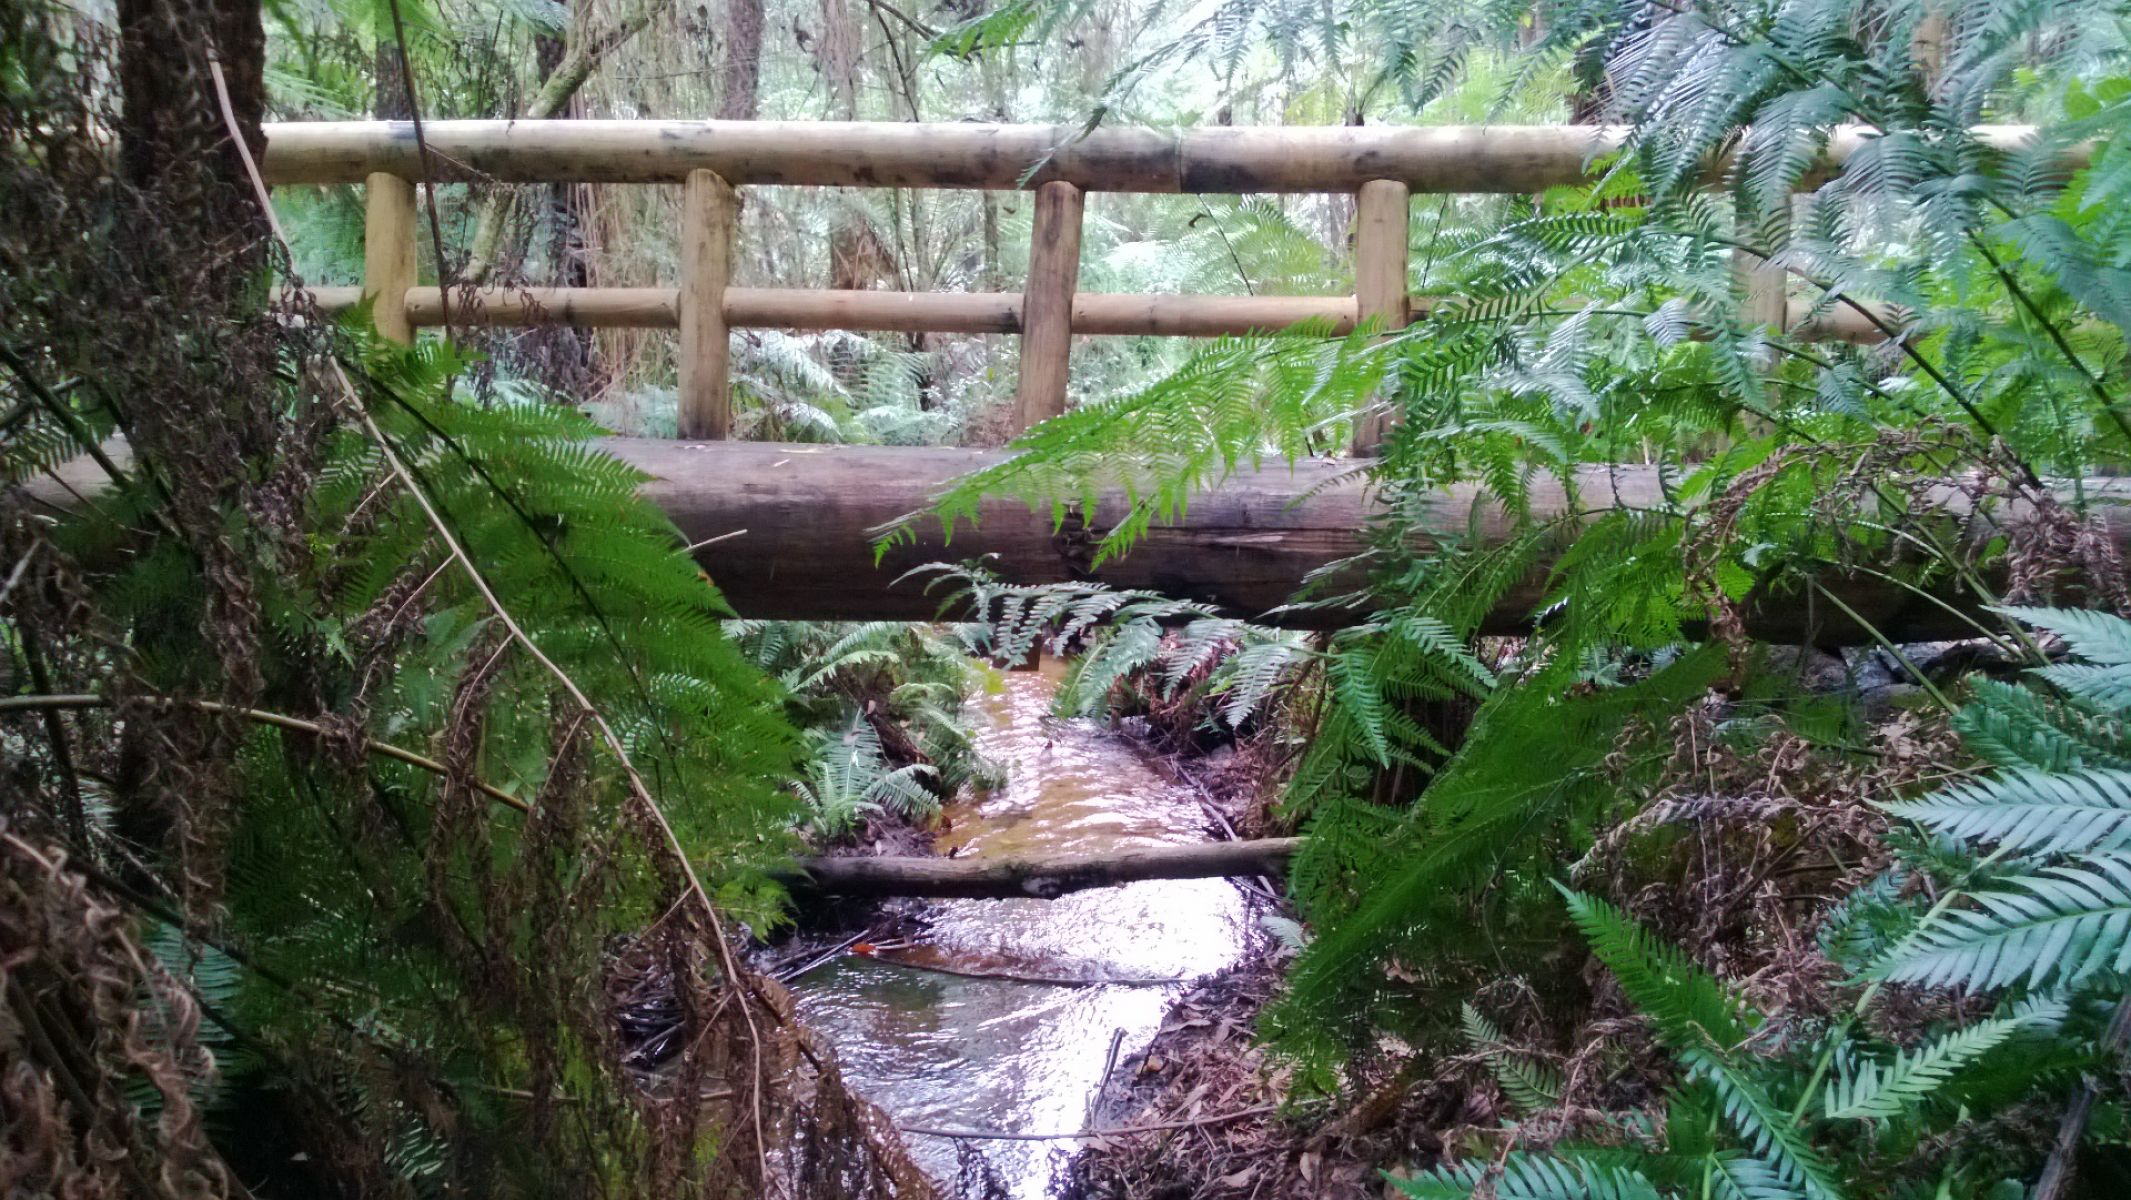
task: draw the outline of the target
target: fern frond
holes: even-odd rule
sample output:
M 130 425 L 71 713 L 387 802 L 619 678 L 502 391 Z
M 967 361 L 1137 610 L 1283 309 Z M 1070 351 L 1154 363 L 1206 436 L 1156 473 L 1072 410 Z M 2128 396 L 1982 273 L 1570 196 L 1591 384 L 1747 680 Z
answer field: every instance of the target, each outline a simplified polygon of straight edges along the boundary
M 2131 770 L 2080 770 L 2053 774 L 2029 769 L 2016 769 L 1991 779 L 1955 785 L 1924 799 L 1882 805 L 1891 813 L 1940 832 L 1974 842 L 1994 844 L 2021 851 L 2053 853 L 2122 849 L 2131 844 Z
M 1639 1012 L 1651 1019 L 1661 1036 L 1681 1052 L 1713 1046 L 1720 1056 L 1743 1043 L 1757 1023 L 1743 999 L 1682 953 L 1600 898 L 1563 890 L 1572 918 L 1592 945 L 1594 953 L 1607 965 Z
M 1491 1071 L 1507 1096 L 1526 1114 L 1548 1111 L 1560 1105 L 1565 1083 L 1558 1070 L 1530 1055 L 1518 1052 L 1507 1045 L 1498 1029 L 1467 1002 L 1461 1006 L 1461 1020 L 1468 1045 L 1485 1058 Z
M 2079 866 L 2061 867 L 2009 881 L 2003 888 L 1969 895 L 1973 908 L 1949 910 L 1925 924 L 1896 948 L 1874 974 L 1886 980 L 1981 990 L 2019 983 L 2034 988 L 2071 986 L 2101 972 L 2131 969 L 2131 858 L 2114 852 L 2084 856 Z
M 1653 1182 L 1625 1166 L 1586 1164 L 1570 1158 L 1543 1156 L 1519 1152 L 1509 1154 L 1497 1169 L 1484 1162 L 1469 1162 L 1409 1179 L 1391 1178 L 1391 1185 L 1412 1200 L 1464 1200 L 1469 1197 L 1493 1196 L 1500 1200 L 1660 1200 L 1661 1194 Z
M 1889 1118 L 1904 1114 L 1922 1102 L 1966 1066 L 2000 1044 L 2021 1028 L 2023 1021 L 2008 1018 L 1984 1021 L 1949 1033 L 1924 1046 L 1901 1054 L 1885 1065 L 1868 1060 L 1857 1063 L 1852 1070 L 1828 1082 L 1822 1102 L 1823 1113 L 1830 1119 Z

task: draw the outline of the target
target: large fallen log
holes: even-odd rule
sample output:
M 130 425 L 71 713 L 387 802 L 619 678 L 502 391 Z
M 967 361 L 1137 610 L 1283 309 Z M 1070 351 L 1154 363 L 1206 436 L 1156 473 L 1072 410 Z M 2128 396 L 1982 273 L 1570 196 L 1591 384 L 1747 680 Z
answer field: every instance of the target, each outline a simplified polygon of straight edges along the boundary
M 1098 857 L 1071 855 L 959 859 L 930 857 L 834 857 L 803 860 L 785 881 L 795 889 L 836 895 L 869 897 L 996 898 L 1029 897 L 1051 899 L 1070 892 L 1143 880 L 1280 875 L 1304 839 L 1292 837 L 1121 849 Z
M 1003 581 L 1037 584 L 1083 579 L 1205 602 L 1237 617 L 1258 618 L 1289 601 L 1303 578 L 1365 549 L 1364 530 L 1382 508 L 1350 460 L 1319 460 L 1246 469 L 1192 501 L 1185 520 L 1151 528 L 1131 553 L 1091 570 L 1095 542 L 1125 511 L 1118 493 L 1055 528 L 1050 514 L 1011 500 L 988 501 L 976 528 L 964 524 L 949 537 L 929 515 L 912 522 L 913 537 L 876 557 L 874 538 L 880 526 L 924 510 L 950 478 L 1000 462 L 1005 452 L 967 449 L 806 445 L 611 438 L 599 444 L 651 476 L 645 492 L 698 548 L 696 558 L 739 615 L 774 619 L 931 620 L 942 618 L 949 597 L 904 573 L 927 563 L 979 560 Z M 1862 573 L 1820 581 L 1876 630 L 1901 642 L 1974 635 L 1956 610 L 1974 611 L 1976 596 L 1951 590 L 1932 595 Z M 1750 632 L 1768 642 L 1832 645 L 1868 643 L 1873 633 L 1807 592 L 1761 596 L 1750 611 Z M 1435 538 L 1485 545 L 1511 537 L 1515 523 L 1475 485 L 1458 485 L 1420 508 L 1422 549 Z M 1582 471 L 1578 489 L 1588 505 L 1662 510 L 1670 504 L 1654 468 L 1593 466 Z M 1487 628 L 1496 633 L 1525 629 L 1542 598 L 1544 579 L 1533 577 L 1510 589 Z M 1277 613 L 1274 624 L 1328 629 L 1364 619 L 1362 609 Z M 1556 480 L 1533 480 L 1532 503 L 1540 517 L 1567 512 L 1571 498 Z M 2119 545 L 2131 545 L 2131 509 L 2101 505 L 2097 510 Z M 61 469 L 65 484 L 85 494 L 103 481 L 86 460 Z M 2086 481 L 2089 500 L 2131 497 L 2131 478 Z M 2027 519 L 2017 506 L 1977 525 L 1978 537 Z M 1324 581 L 1333 592 L 1363 585 L 1362 574 L 1351 568 Z M 64 486 L 46 485 L 39 493 L 60 506 L 72 502 Z M 1960 488 L 1947 487 L 1941 500 L 1951 511 L 1966 507 Z
M 1351 460 L 1316 460 L 1246 469 L 1192 501 L 1185 520 L 1152 526 L 1130 553 L 1091 570 L 1095 542 L 1126 511 L 1123 495 L 1111 493 L 1091 512 L 1076 512 L 1058 529 L 1048 513 L 1009 499 L 987 502 L 977 527 L 963 525 L 949 536 L 929 514 L 911 523 L 912 538 L 876 557 L 873 539 L 880 526 L 925 509 L 948 479 L 1001 461 L 1001 451 L 610 439 L 602 444 L 654 477 L 646 492 L 701 549 L 697 559 L 740 614 L 762 618 L 928 620 L 941 617 L 946 597 L 903 573 L 928 563 L 978 560 L 1004 581 L 1035 584 L 1084 579 L 1208 603 L 1238 617 L 1259 618 L 1289 602 L 1303 578 L 1365 549 L 1365 530 L 1383 509 Z M 1973 636 L 1975 630 L 1954 610 L 1975 611 L 1976 597 L 1950 590 L 1931 596 L 1877 576 L 1825 578 L 1822 584 L 1878 631 L 1901 641 Z M 1749 630 L 1765 641 L 1830 645 L 1869 643 L 1873 631 L 1805 594 L 1767 595 L 1751 606 Z M 1463 484 L 1445 489 L 1419 511 L 1427 532 L 1417 540 L 1493 544 L 1513 536 L 1517 524 L 1479 485 Z M 1579 473 L 1577 490 L 1590 507 L 1661 510 L 1671 505 L 1655 468 L 1590 466 Z M 1546 583 L 1536 575 L 1512 588 L 1498 607 L 1490 632 L 1526 630 Z M 1358 622 L 1363 610 L 1320 609 L 1275 614 L 1272 623 L 1326 629 Z M 1532 507 L 1542 519 L 1571 510 L 1571 495 L 1554 479 L 1532 480 Z M 2119 544 L 2131 542 L 2131 511 L 2103 507 L 2101 513 Z M 2131 495 L 2131 479 L 2087 481 L 2088 498 Z M 1322 581 L 1331 594 L 1363 585 L 1363 572 L 1351 567 Z M 1978 534 L 2026 519 L 2016 507 L 1979 526 Z M 1959 489 L 1948 487 L 1942 501 L 1957 512 L 1968 503 Z

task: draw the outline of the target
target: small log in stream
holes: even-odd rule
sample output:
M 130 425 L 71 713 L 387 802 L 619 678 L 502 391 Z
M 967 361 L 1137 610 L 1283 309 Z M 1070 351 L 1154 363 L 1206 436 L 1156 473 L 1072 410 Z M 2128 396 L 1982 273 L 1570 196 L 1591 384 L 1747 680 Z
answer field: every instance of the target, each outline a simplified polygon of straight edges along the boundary
M 1142 880 L 1271 875 L 1281 873 L 1304 839 L 1290 837 L 1211 843 L 1153 846 L 1120 850 L 1097 857 L 1054 855 L 1011 858 L 843 857 L 805 859 L 784 881 L 796 890 L 852 896 L 901 896 L 947 898 L 1055 898 L 1069 892 Z

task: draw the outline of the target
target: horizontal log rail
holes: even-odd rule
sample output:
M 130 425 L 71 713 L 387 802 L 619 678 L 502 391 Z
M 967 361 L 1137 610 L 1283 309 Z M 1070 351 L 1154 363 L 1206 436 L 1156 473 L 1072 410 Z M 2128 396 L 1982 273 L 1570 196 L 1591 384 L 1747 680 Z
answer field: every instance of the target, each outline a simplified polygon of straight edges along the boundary
M 879 857 L 828 857 L 803 860 L 783 881 L 797 890 L 857 897 L 1002 898 L 1031 897 L 1050 900 L 1071 892 L 1146 880 L 1268 876 L 1281 874 L 1304 840 L 1293 837 L 1127 848 L 1097 855 L 1051 855 L 1001 858 Z
M 1001 334 L 1021 333 L 1022 293 L 919 293 L 895 291 L 782 289 L 731 287 L 724 290 L 723 312 L 731 328 Z M 1345 334 L 1355 329 L 1357 304 L 1352 296 L 1231 296 L 1077 293 L 1071 308 L 1071 331 L 1085 335 L 1212 337 L 1280 332 L 1307 321 L 1322 323 L 1328 333 Z M 449 320 L 454 325 L 677 329 L 679 289 L 664 287 L 486 287 L 451 290 Z M 1853 309 L 1839 306 L 1813 318 L 1805 301 L 1792 301 L 1786 319 L 1794 334 L 1812 340 L 1876 341 L 1882 337 L 1878 327 Z M 404 313 L 412 327 L 435 327 L 447 323 L 442 289 L 426 285 L 405 290 Z M 360 301 L 362 289 L 351 285 L 310 288 L 319 308 L 328 313 L 344 312 Z M 1434 297 L 1408 296 L 1408 320 L 1421 320 L 1436 308 Z
M 1359 553 L 1381 504 L 1349 461 L 1326 459 L 1245 469 L 1195 499 L 1183 520 L 1151 526 L 1133 552 L 1090 571 L 1094 535 L 1118 521 L 1126 502 L 1114 491 L 1059 531 L 1046 512 L 1004 498 L 985 502 L 976 528 L 964 525 L 949 539 L 929 517 L 913 523 L 911 541 L 891 547 L 877 561 L 872 539 L 881 526 L 925 509 L 949 479 L 1002 461 L 1004 451 L 609 438 L 596 444 L 649 476 L 643 495 L 667 513 L 736 613 L 766 619 L 931 621 L 962 612 L 907 571 L 928 563 L 979 560 L 1006 582 L 1039 584 L 1088 579 L 1200 601 L 1242 618 L 1261 618 L 1286 603 L 1305 577 Z M 1881 576 L 1829 576 L 1819 582 L 1871 625 L 1869 629 L 1798 592 L 1749 598 L 1748 632 L 1776 644 L 1867 645 L 1879 633 L 1900 641 L 1974 636 L 1960 614 L 1977 612 L 1977 596 L 1952 589 L 1928 596 Z M 1419 550 L 1442 540 L 1486 547 L 1511 537 L 1518 527 L 1479 484 L 1446 487 L 1420 509 Z M 1656 468 L 1593 466 L 1581 470 L 1576 491 L 1590 504 L 1662 511 L 1671 504 Z M 2115 545 L 2131 550 L 2131 478 L 2094 478 L 2080 486 Z M 31 485 L 30 494 L 57 509 L 71 508 L 108 482 L 99 465 L 84 457 Z M 1483 629 L 1501 634 L 1526 630 L 1544 595 L 1543 574 L 1511 588 Z M 1300 628 L 1334 628 L 1367 620 L 1366 608 L 1274 612 L 1268 623 Z M 1570 512 L 1572 498 L 1557 481 L 1543 476 L 1532 483 L 1532 507 L 1541 520 Z M 1982 539 L 2027 519 L 2017 504 L 1973 524 L 1972 535 Z M 1368 581 L 1358 572 L 1324 580 L 1331 592 L 1358 589 Z M 1950 485 L 1937 497 L 1950 513 L 1967 511 L 1963 493 Z M 114 441 L 106 456 L 123 465 L 127 449 Z
M 1232 127 L 1161 130 L 966 123 L 768 122 L 603 120 L 427 121 L 418 146 L 414 124 L 397 121 L 267 124 L 263 173 L 274 185 L 364 183 L 367 191 L 365 278 L 360 289 L 319 289 L 320 302 L 331 311 L 370 295 L 375 326 L 388 337 L 409 341 L 418 327 L 453 324 L 677 329 L 676 425 L 682 437 L 722 439 L 732 430 L 729 332 L 749 328 L 1007 334 L 1022 337 L 1013 423 L 1022 428 L 1068 408 L 1072 339 L 1084 335 L 1204 337 L 1281 331 L 1314 320 L 1343 335 L 1363 320 L 1391 332 L 1428 313 L 1432 301 L 1407 294 L 1410 200 L 1413 193 L 1516 193 L 1586 180 L 1626 140 L 1626 129 L 1600 126 Z M 746 187 L 767 185 L 1034 190 L 1029 282 L 1023 293 L 925 293 L 733 287 L 733 245 Z M 487 289 L 466 298 L 416 286 L 414 179 L 425 177 L 507 183 L 682 184 L 680 280 L 674 288 Z M 1087 191 L 1166 193 L 1344 193 L 1355 197 L 1354 293 L 1341 297 L 1125 296 L 1078 292 L 1082 209 Z M 1814 316 L 1787 295 L 1782 269 L 1748 263 L 1744 319 L 1820 340 L 1877 341 L 1881 325 L 1845 309 Z M 1813 178 L 1826 178 L 1877 135 L 1862 126 L 1832 129 Z M 2036 136 L 2028 126 L 1982 126 L 1973 131 L 1981 143 L 2010 151 Z M 1384 418 L 1370 414 L 1356 423 L 1354 451 L 1369 453 L 1385 431 Z
M 1062 180 L 1085 190 L 1157 193 L 1351 192 L 1376 179 L 1403 183 L 1412 193 L 1524 193 L 1583 181 L 1596 160 L 1620 147 L 1625 128 L 1587 125 L 1224 127 L 1165 130 L 958 123 L 629 120 L 442 120 L 423 122 L 423 137 L 441 177 L 515 183 L 679 183 L 695 170 L 712 171 L 729 184 L 1023 190 Z M 263 168 L 269 184 L 360 184 L 376 173 L 419 179 L 424 169 L 411 122 L 268 122 Z M 1844 162 L 1875 133 L 1854 125 L 1832 131 L 1825 158 L 1832 168 Z M 2011 150 L 2034 136 L 2030 126 L 1985 126 L 1973 131 L 1984 143 Z

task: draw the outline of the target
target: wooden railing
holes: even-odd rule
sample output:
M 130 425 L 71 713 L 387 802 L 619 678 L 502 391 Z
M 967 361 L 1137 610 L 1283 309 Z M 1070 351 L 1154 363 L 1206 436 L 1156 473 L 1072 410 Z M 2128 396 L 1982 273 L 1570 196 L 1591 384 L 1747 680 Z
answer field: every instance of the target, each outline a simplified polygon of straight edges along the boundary
M 1426 315 L 1433 301 L 1408 294 L 1409 201 L 1413 194 L 1527 192 L 1580 181 L 1623 139 L 1622 130 L 1593 126 L 1214 128 L 1175 132 L 1010 125 L 546 120 L 425 122 L 421 147 L 407 122 L 269 124 L 263 170 L 273 184 L 364 184 L 367 189 L 364 281 L 360 288 L 318 288 L 319 304 L 337 310 L 369 295 L 379 331 L 405 341 L 422 325 L 460 324 L 675 328 L 680 331 L 678 425 L 682 438 L 723 439 L 731 432 L 728 331 L 743 327 L 1019 334 L 1023 340 L 1015 419 L 1024 428 L 1064 411 L 1073 335 L 1216 335 L 1278 331 L 1314 319 L 1343 334 L 1366 322 L 1389 332 Z M 754 185 L 1034 190 L 1035 206 L 1027 285 L 1020 293 L 923 293 L 730 287 L 739 188 Z M 1355 291 L 1344 297 L 1087 294 L 1077 288 L 1084 193 L 1091 190 L 1160 193 L 1351 193 L 1355 199 Z M 441 289 L 416 286 L 416 179 L 500 182 L 680 184 L 684 189 L 679 281 L 665 287 Z M 1850 312 L 1823 314 L 1805 327 L 1803 306 L 1788 299 L 1783 271 L 1748 259 L 1745 316 L 1818 338 L 1877 338 L 1877 326 Z M 1824 167 L 1837 170 L 1870 134 L 1846 128 L 1831 136 Z M 1978 129 L 1985 143 L 2012 149 L 2032 134 L 2023 126 Z M 1381 428 L 1358 429 L 1357 450 L 1375 443 Z

